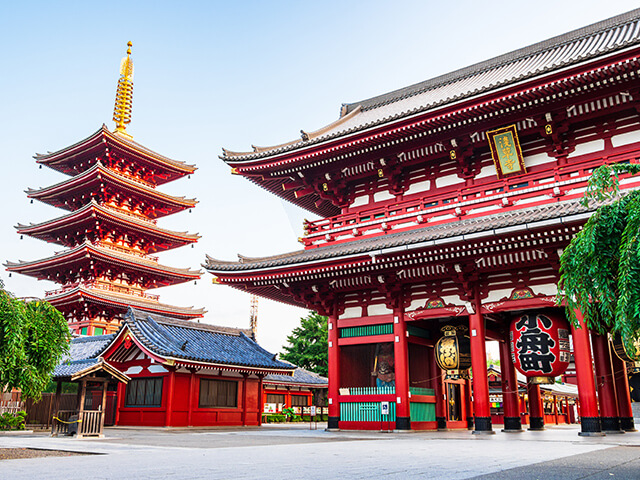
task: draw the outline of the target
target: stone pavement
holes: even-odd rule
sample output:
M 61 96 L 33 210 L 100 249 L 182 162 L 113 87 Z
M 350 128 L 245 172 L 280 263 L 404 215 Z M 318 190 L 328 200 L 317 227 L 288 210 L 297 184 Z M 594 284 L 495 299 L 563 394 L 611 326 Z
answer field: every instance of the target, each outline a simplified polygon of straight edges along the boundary
M 496 429 L 497 435 L 472 435 L 468 431 L 395 433 L 363 432 L 327 432 L 321 429 L 310 431 L 308 425 L 267 425 L 260 428 L 195 429 L 108 428 L 104 439 L 51 438 L 42 434 L 0 435 L 0 447 L 23 447 L 64 450 L 97 454 L 84 456 L 5 460 L 0 462 L 0 479 L 65 479 L 78 476 L 95 479 L 231 479 L 324 479 L 328 478 L 351 479 L 377 478 L 394 479 L 519 479 L 640 479 L 640 432 L 602 437 L 579 437 L 577 426 L 550 427 L 547 431 L 506 434 Z

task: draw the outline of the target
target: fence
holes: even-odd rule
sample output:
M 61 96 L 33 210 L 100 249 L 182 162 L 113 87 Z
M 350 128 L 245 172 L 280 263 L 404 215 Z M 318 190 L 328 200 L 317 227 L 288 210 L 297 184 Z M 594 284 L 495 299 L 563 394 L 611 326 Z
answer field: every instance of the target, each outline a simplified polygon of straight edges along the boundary
M 55 401 L 55 394 L 51 393 L 43 393 L 41 400 L 37 401 L 30 399 L 25 400 L 25 408 L 27 415 L 26 424 L 32 426 L 47 428 L 51 427 L 52 423 L 52 418 L 55 413 L 53 409 Z M 60 403 L 57 409 L 63 411 L 75 409 L 77 406 L 77 394 L 61 394 Z
M 18 401 L 0 401 L 0 415 L 4 413 L 10 413 L 14 414 L 20 411 L 24 411 L 25 407 L 24 402 Z

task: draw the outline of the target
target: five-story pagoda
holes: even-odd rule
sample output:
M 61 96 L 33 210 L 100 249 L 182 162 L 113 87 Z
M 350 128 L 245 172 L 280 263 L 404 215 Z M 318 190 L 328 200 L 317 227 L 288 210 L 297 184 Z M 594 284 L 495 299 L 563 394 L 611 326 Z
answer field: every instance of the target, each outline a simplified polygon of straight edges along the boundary
M 197 200 L 173 196 L 160 192 L 156 187 L 195 172 L 195 167 L 160 155 L 135 142 L 126 131 L 126 125 L 131 121 L 133 66 L 130 41 L 126 57 L 122 60 L 114 110 L 115 131 L 111 132 L 104 126 L 86 139 L 58 151 L 35 157 L 37 162 L 70 176 L 60 183 L 45 188 L 27 190 L 27 196 L 68 211 L 65 215 L 42 223 L 17 226 L 18 234 L 27 235 L 60 245 L 66 248 L 50 257 L 34 261 L 6 262 L 7 270 L 62 284 L 60 289 L 47 292 L 45 298 L 65 315 L 71 328 L 82 334 L 110 333 L 118 328 L 121 314 L 131 306 L 150 312 L 186 319 L 202 317 L 205 310 L 161 304 L 158 295 L 149 294 L 146 290 L 200 279 L 201 271 L 163 266 L 153 254 L 196 242 L 198 234 L 171 231 L 157 226 L 157 219 L 195 206 Z

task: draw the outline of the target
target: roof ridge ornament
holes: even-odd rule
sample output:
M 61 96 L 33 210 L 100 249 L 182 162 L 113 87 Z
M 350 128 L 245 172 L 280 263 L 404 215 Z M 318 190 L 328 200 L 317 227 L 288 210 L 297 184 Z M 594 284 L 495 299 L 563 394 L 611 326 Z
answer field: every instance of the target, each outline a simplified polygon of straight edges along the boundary
M 115 133 L 129 139 L 134 138 L 126 132 L 126 125 L 131 122 L 133 90 L 133 78 L 134 70 L 133 63 L 130 57 L 131 53 L 132 41 L 127 42 L 127 56 L 121 60 L 120 69 L 120 77 L 118 80 L 114 110 L 113 120 L 116 124 Z

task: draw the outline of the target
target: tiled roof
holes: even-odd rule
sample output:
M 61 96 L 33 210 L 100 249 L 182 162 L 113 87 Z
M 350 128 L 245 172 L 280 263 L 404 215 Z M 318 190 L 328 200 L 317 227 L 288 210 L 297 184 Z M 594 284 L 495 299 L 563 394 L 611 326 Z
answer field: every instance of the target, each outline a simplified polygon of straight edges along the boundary
M 318 388 L 328 388 L 328 379 L 313 372 L 308 371 L 302 368 L 297 367 L 294 372 L 293 377 L 284 375 L 270 374 L 264 377 L 264 382 L 290 385 L 317 385 Z
M 534 228 L 536 222 L 556 220 L 566 223 L 579 220 L 588 216 L 595 207 L 583 207 L 578 200 L 572 200 L 479 217 L 395 233 L 303 250 L 270 257 L 258 258 L 243 257 L 242 263 L 221 261 L 208 256 L 203 266 L 213 273 L 218 272 L 252 270 L 319 261 L 344 256 L 372 253 L 382 249 L 397 248 L 411 249 L 419 244 L 424 247 L 450 241 L 459 241 L 489 235 L 499 235 L 502 231 L 513 230 L 517 227 L 522 230 Z
M 482 94 L 525 80 L 533 78 L 640 44 L 640 9 L 631 11 L 585 27 L 432 79 L 382 95 L 365 100 L 343 105 L 342 113 L 343 117 L 332 125 L 307 134 L 308 140 L 301 139 L 272 147 L 262 147 L 252 152 L 240 153 L 225 151 L 221 158 L 231 163 L 265 157 L 323 142 L 331 139 L 386 123 L 450 103 Z
M 274 354 L 267 352 L 254 341 L 242 330 L 177 320 L 159 315 L 153 315 L 130 307 L 120 328 L 128 328 L 141 343 L 152 352 L 162 357 L 189 360 L 199 362 L 233 366 L 242 366 L 280 371 L 289 373 L 295 368 L 293 365 L 277 360 Z
M 55 369 L 53 373 L 53 378 L 61 378 L 70 377 L 74 374 L 94 365 L 99 363 L 98 355 L 115 337 L 114 333 L 109 335 L 104 335 L 74 338 L 71 342 L 69 355 L 65 357 L 59 365 Z

